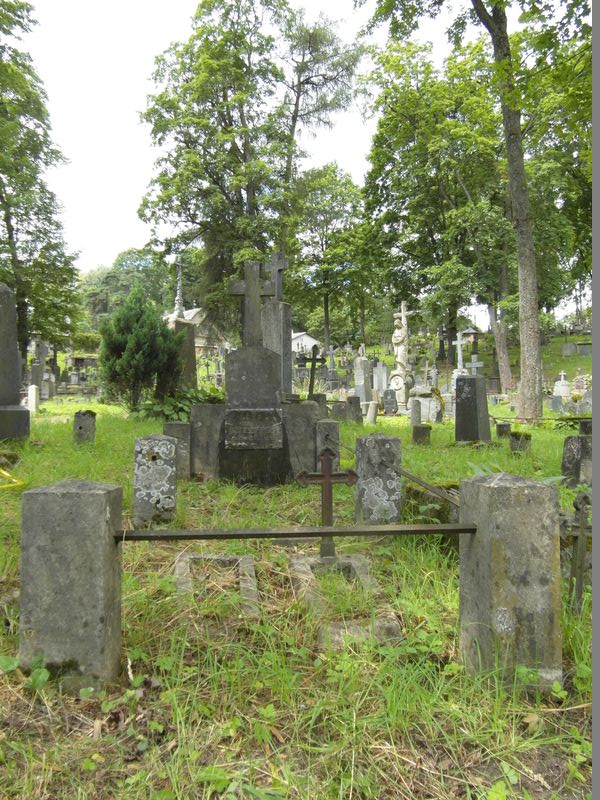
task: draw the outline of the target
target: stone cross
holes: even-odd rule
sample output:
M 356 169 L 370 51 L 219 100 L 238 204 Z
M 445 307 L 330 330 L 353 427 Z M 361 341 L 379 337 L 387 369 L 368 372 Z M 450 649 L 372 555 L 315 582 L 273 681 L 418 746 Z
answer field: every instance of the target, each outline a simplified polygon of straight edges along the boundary
M 328 352 L 329 354 L 329 369 L 331 370 L 335 370 L 336 368 L 334 357 L 334 350 L 333 346 L 330 345 Z
M 336 457 L 335 453 L 327 447 L 320 452 L 321 473 L 310 473 L 303 471 L 296 476 L 296 480 L 303 486 L 316 483 L 321 485 L 322 520 L 321 525 L 330 528 L 333 524 L 333 485 L 342 483 L 348 485 L 354 485 L 358 479 L 357 473 L 351 469 L 346 472 L 333 472 L 332 467 L 333 461 Z M 321 540 L 320 551 L 320 558 L 332 559 L 336 557 L 335 547 L 333 537 L 324 536 Z
M 485 364 L 481 361 L 477 361 L 477 355 L 471 355 L 471 359 L 467 366 L 473 376 L 478 374 L 478 368 L 482 368 Z
M 566 380 L 566 374 L 563 370 L 559 373 L 559 377 L 560 381 L 564 383 Z
M 283 272 L 288 266 L 288 261 L 283 257 L 281 253 L 274 253 L 271 256 L 267 264 L 267 270 L 270 274 L 270 281 L 273 283 L 275 290 L 274 296 L 277 301 L 282 301 L 283 297 Z
M 244 346 L 257 346 L 262 347 L 263 341 L 261 314 L 261 296 L 275 296 L 275 288 L 271 280 L 261 282 L 260 267 L 257 262 L 247 261 L 244 265 L 244 280 L 232 282 L 229 291 L 231 295 L 243 296 L 243 318 L 242 341 Z
M 462 348 L 462 331 L 457 331 L 457 339 L 452 342 L 453 345 L 456 345 L 457 349 L 457 369 L 464 369 L 463 355 Z

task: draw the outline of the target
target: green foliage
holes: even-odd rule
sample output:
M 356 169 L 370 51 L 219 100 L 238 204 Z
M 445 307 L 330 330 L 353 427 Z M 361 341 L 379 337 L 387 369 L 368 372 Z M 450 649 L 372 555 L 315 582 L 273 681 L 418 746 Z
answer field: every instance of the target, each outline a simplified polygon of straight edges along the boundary
M 122 308 L 114 314 L 112 318 L 102 326 L 102 342 L 99 362 L 101 378 L 104 382 L 110 395 L 122 402 L 132 411 L 138 410 L 142 399 L 152 391 L 161 401 L 175 391 L 182 367 L 179 352 L 182 336 L 170 330 L 162 320 L 156 308 L 145 299 L 141 290 L 137 288 L 131 292 Z
M 142 404 L 140 412 L 143 417 L 161 419 L 165 421 L 189 421 L 193 405 L 201 403 L 224 403 L 225 397 L 223 389 L 211 385 L 195 389 L 178 389 L 171 395 L 160 401 L 154 400 Z

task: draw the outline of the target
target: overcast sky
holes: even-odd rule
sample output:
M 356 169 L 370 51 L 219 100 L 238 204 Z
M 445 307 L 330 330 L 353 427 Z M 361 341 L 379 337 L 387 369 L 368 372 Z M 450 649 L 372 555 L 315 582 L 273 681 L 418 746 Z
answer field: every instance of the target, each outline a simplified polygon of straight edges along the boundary
M 94 4 L 79 0 L 31 0 L 38 25 L 22 39 L 22 48 L 29 52 L 46 89 L 54 140 L 69 162 L 49 172 L 48 182 L 64 208 L 63 220 L 68 248 L 81 254 L 76 265 L 84 271 L 100 265 L 110 266 L 118 254 L 129 247 L 142 247 L 151 234 L 149 228 L 137 218 L 137 210 L 152 175 L 156 151 L 151 146 L 148 126 L 141 123 L 138 115 L 146 108 L 146 97 L 155 90 L 151 79 L 155 57 L 166 50 L 172 42 L 188 39 L 198 0 L 104 0 Z M 335 159 L 361 183 L 375 122 L 363 120 L 356 111 L 338 115 L 336 127 L 331 131 L 319 131 L 316 138 L 301 142 L 313 155 L 315 166 Z M 339 33 L 345 41 L 350 41 L 369 16 L 372 0 L 362 9 L 354 12 L 352 0 L 334 0 L 324 4 L 321 0 L 299 0 L 291 5 L 306 8 L 308 18 L 314 18 L 325 7 L 330 18 L 340 20 Z M 383 30 L 376 36 L 381 43 L 384 39 Z

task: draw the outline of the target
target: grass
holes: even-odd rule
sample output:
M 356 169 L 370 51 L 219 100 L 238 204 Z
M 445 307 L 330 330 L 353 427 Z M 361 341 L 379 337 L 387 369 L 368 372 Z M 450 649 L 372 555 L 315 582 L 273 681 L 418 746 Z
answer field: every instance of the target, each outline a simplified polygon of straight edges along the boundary
M 285 551 L 267 541 L 195 544 L 193 552 L 251 553 L 255 558 L 262 613 L 260 622 L 243 623 L 230 588 L 220 599 L 209 585 L 205 596 L 177 595 L 171 572 L 179 546 L 133 543 L 124 547 L 122 592 L 123 674 L 120 684 L 75 698 L 61 693 L 53 680 L 33 690 L 17 668 L 0 675 L 0 799 L 163 800 L 197 798 L 299 798 L 303 800 L 448 798 L 557 800 L 591 797 L 591 590 L 585 592 L 582 614 L 576 617 L 563 605 L 565 683 L 549 697 L 525 695 L 518 683 L 505 687 L 495 674 L 473 677 L 464 672 L 458 656 L 458 587 L 456 555 L 431 538 L 404 537 L 400 540 L 338 540 L 338 550 L 367 554 L 382 591 L 401 622 L 404 638 L 394 645 L 354 644 L 346 652 L 319 651 L 315 620 L 292 595 Z M 24 485 L 0 494 L 0 607 L 5 621 L 0 638 L 1 665 L 18 650 L 18 551 L 21 491 L 71 477 L 123 485 L 126 525 L 130 519 L 134 440 L 159 429 L 159 423 L 128 419 L 120 409 L 86 401 L 44 404 L 48 412 L 33 417 L 31 440 L 19 448 L 21 458 L 11 471 Z M 454 446 L 452 424 L 434 425 L 431 448 L 412 446 L 406 420 L 381 418 L 376 427 L 342 424 L 343 468 L 352 467 L 355 438 L 375 430 L 401 437 L 404 467 L 432 482 L 451 481 L 488 471 L 504 470 L 549 481 L 559 476 L 563 432 L 535 426 L 531 453 L 513 457 L 506 444 L 478 448 Z M 263 490 L 213 481 L 178 485 L 177 527 L 267 527 L 320 524 L 320 491 L 292 484 Z M 320 576 L 321 588 L 330 600 L 331 616 L 363 614 L 369 600 L 335 573 Z M 72 439 L 72 413 L 82 407 L 98 412 L 95 446 L 74 446 Z M 353 489 L 337 485 L 334 504 L 336 522 L 353 520 Z M 561 507 L 571 513 L 576 490 L 559 488 Z

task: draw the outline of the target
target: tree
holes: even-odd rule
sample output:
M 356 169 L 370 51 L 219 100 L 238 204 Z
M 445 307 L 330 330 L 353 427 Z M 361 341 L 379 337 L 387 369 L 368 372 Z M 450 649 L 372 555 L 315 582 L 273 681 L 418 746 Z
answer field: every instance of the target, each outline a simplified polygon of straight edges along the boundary
M 309 295 L 312 302 L 315 295 L 321 298 L 323 310 L 323 334 L 325 349 L 330 347 L 330 300 L 346 287 L 350 277 L 348 251 L 342 244 L 342 236 L 360 221 L 362 199 L 360 190 L 353 182 L 350 176 L 342 171 L 336 163 L 330 163 L 323 167 L 309 170 L 299 179 L 297 189 L 297 224 L 296 231 L 299 247 L 299 252 L 294 270 L 296 275 L 301 279 L 301 292 Z
M 175 391 L 182 367 L 179 351 L 182 334 L 176 334 L 166 326 L 154 305 L 148 302 L 141 289 L 137 287 L 132 290 L 125 303 L 110 319 L 104 322 L 101 329 L 102 341 L 99 361 L 101 377 L 114 397 L 123 402 L 132 412 L 138 409 L 142 400 L 152 392 L 159 400 Z
M 510 195 L 510 214 L 516 241 L 519 293 L 519 325 L 521 349 L 520 382 L 518 413 L 522 418 L 534 418 L 542 415 L 542 377 L 538 307 L 538 286 L 533 225 L 526 172 L 521 125 L 522 94 L 517 83 L 507 24 L 507 3 L 492 2 L 488 5 L 482 0 L 471 0 L 471 5 L 459 15 L 453 27 L 454 38 L 460 38 L 469 18 L 484 26 L 492 42 L 497 90 L 502 113 L 504 138 L 507 158 Z M 437 15 L 444 1 L 423 0 L 417 3 L 405 3 L 400 0 L 379 0 L 372 24 L 384 19 L 390 20 L 392 36 L 409 35 L 416 27 L 420 17 Z M 588 3 L 569 2 L 561 26 L 550 17 L 555 7 L 522 0 L 521 4 L 528 22 L 535 22 L 544 29 L 546 43 L 557 40 L 575 25 L 580 29 L 589 10 Z
M 26 2 L 0 0 L 0 167 L 0 279 L 12 288 L 16 295 L 18 341 L 22 357 L 26 357 L 28 344 L 33 335 L 39 335 L 56 345 L 64 343 L 71 334 L 77 316 L 75 256 L 68 254 L 63 238 L 57 199 L 47 187 L 43 177 L 45 169 L 61 161 L 61 155 L 51 142 L 49 119 L 45 103 L 46 97 L 40 80 L 33 68 L 29 56 L 16 48 L 15 39 L 32 27 L 31 6 Z

